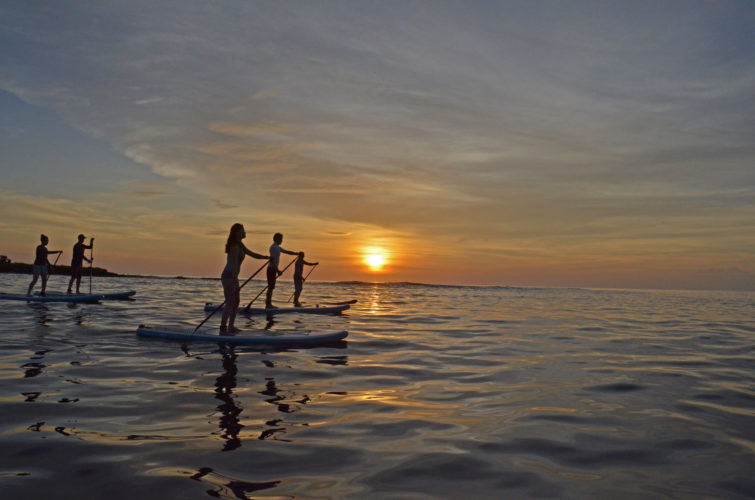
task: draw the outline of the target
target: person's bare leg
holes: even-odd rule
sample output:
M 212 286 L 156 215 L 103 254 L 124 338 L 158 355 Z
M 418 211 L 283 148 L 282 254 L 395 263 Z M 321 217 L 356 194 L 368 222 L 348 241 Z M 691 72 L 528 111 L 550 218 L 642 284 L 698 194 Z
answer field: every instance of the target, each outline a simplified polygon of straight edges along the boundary
M 234 295 L 232 301 L 232 305 L 229 317 L 228 329 L 226 330 L 230 333 L 236 333 L 242 331 L 234 326 L 234 325 L 238 310 L 240 301 L 240 292 L 237 282 L 234 288 Z
M 229 318 L 231 314 L 234 292 L 235 294 L 235 288 L 233 285 L 223 281 L 223 285 L 225 300 L 225 305 L 223 309 L 221 322 L 220 327 L 221 333 L 226 331 Z
M 266 303 L 265 307 L 268 308 L 274 308 L 277 307 L 273 305 L 272 302 L 273 289 L 272 289 L 268 287 L 266 294 Z
M 33 278 L 30 284 L 27 292 L 27 296 L 31 296 L 31 292 L 39 277 L 39 273 L 35 271 L 33 273 Z

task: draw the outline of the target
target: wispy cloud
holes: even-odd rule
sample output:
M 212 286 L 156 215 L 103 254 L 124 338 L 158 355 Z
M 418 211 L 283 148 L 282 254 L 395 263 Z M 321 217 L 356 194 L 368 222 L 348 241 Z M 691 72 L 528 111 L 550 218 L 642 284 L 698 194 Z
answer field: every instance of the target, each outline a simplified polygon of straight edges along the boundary
M 54 110 L 71 124 L 112 146 L 121 154 L 198 197 L 211 219 L 225 222 L 225 212 L 253 213 L 264 222 L 306 233 L 305 223 L 344 226 L 330 234 L 367 235 L 366 227 L 434 242 L 460 258 L 485 253 L 602 258 L 614 256 L 721 254 L 752 271 L 753 241 L 741 232 L 753 223 L 755 136 L 755 62 L 750 34 L 755 8 L 748 3 L 666 2 L 660 4 L 522 1 L 501 3 L 414 2 L 402 4 L 270 3 L 141 2 L 47 6 L 48 16 L 35 15 L 36 6 L 18 2 L 0 6 L 0 88 L 36 105 Z M 159 189 L 123 189 L 122 196 L 154 201 L 169 194 Z

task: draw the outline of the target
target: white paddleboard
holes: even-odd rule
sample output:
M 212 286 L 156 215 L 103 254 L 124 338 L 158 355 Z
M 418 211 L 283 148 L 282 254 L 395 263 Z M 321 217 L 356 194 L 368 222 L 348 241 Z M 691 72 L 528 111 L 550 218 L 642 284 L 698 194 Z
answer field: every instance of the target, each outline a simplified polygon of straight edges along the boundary
M 96 294 L 82 294 L 51 292 L 47 292 L 46 297 L 80 297 L 92 295 L 96 295 L 105 300 L 119 300 L 126 299 L 136 294 L 136 291 L 131 291 L 119 292 Z M 37 292 L 33 295 L 38 296 L 40 292 Z
M 38 296 L 40 295 L 31 296 L 0 293 L 0 300 L 11 300 L 33 302 L 97 302 L 102 299 L 102 295 L 98 294 L 86 295 L 82 294 L 78 295 L 56 294 L 50 293 L 45 296 Z
M 303 345 L 322 344 L 337 341 L 346 338 L 349 332 L 343 330 L 327 331 L 306 331 L 296 330 L 288 332 L 275 332 L 268 330 L 245 330 L 236 335 L 219 335 L 217 330 L 200 329 L 194 334 L 192 329 L 187 330 L 180 327 L 160 326 L 150 326 L 140 325 L 137 330 L 137 335 L 141 337 L 183 341 L 197 341 L 251 345 Z
M 339 313 L 350 308 L 350 304 L 337 304 L 339 305 L 297 307 L 263 308 L 265 307 L 258 308 L 252 307 L 248 309 L 244 306 L 239 307 L 238 314 L 261 315 L 295 313 L 324 314 Z M 213 312 L 217 310 L 219 312 L 223 310 L 223 306 L 210 303 L 206 303 L 204 308 L 205 312 Z

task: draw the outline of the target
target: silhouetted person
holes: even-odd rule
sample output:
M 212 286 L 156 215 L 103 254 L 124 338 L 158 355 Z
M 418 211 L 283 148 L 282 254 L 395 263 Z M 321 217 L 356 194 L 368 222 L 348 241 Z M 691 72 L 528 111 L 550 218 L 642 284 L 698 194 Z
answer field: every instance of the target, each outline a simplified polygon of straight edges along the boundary
M 294 296 L 294 307 L 302 307 L 299 301 L 299 297 L 302 291 L 304 279 L 303 276 L 303 269 L 304 265 L 313 266 L 318 265 L 320 262 L 311 263 L 304 260 L 305 252 L 299 252 L 298 257 L 295 263 L 294 278 L 293 276 L 295 289 Z
M 278 275 L 279 277 L 282 273 L 279 269 L 280 253 L 285 253 L 291 255 L 298 255 L 298 252 L 295 252 L 284 249 L 280 246 L 283 240 L 283 235 L 280 233 L 275 233 L 273 238 L 274 242 L 270 247 L 270 262 L 267 269 L 267 277 L 268 285 L 266 299 L 266 308 L 276 308 L 276 306 L 272 305 L 272 297 L 276 282 Z
M 235 333 L 241 331 L 234 326 L 240 300 L 239 293 L 240 288 L 238 278 L 240 271 L 241 265 L 246 255 L 250 256 L 257 259 L 268 259 L 271 257 L 252 252 L 245 247 L 241 240 L 246 237 L 244 226 L 240 223 L 236 223 L 231 227 L 225 248 L 227 255 L 227 263 L 221 275 L 221 282 L 223 286 L 225 298 L 225 305 L 222 316 L 220 328 L 220 332 Z
M 46 248 L 49 241 L 48 237 L 43 234 L 40 236 L 41 244 L 36 247 L 36 255 L 33 267 L 33 277 L 27 292 L 27 296 L 31 296 L 31 292 L 39 277 L 41 276 L 42 280 L 42 286 L 40 294 L 42 296 L 46 296 L 46 288 L 50 264 L 48 260 L 48 255 L 53 254 L 62 254 L 62 250 L 51 251 Z
M 85 236 L 82 234 L 78 234 L 78 242 L 73 247 L 73 253 L 71 263 L 71 276 L 68 287 L 67 293 L 71 294 L 74 281 L 76 281 L 76 293 L 80 294 L 80 285 L 82 274 L 82 270 L 83 260 L 91 264 L 94 259 L 87 259 L 84 255 L 85 249 L 93 249 L 93 242 L 94 238 L 90 238 L 89 246 L 84 244 Z

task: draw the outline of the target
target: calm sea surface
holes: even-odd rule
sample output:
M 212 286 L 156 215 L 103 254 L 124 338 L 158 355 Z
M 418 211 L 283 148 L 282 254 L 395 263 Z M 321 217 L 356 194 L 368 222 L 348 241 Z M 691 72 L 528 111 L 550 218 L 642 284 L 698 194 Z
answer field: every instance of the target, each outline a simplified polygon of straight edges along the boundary
M 241 318 L 237 325 L 247 329 L 336 328 L 349 330 L 348 340 L 322 348 L 266 349 L 140 339 L 134 333 L 140 323 L 194 326 L 204 318 L 203 302 L 223 300 L 219 281 L 133 278 L 94 279 L 95 292 L 137 290 L 135 300 L 88 305 L 0 303 L 0 499 L 41 499 L 338 498 L 418 499 L 423 498 L 755 498 L 755 314 L 754 293 L 609 291 L 601 290 L 307 283 L 302 298 L 306 303 L 358 299 L 343 315 L 282 315 L 269 322 L 265 317 Z M 24 292 L 29 275 L 0 275 L 1 291 Z M 252 281 L 241 293 L 249 301 L 265 284 Z M 65 291 L 66 277 L 52 277 L 50 290 Z M 276 293 L 281 303 L 288 298 L 291 286 L 287 280 Z

